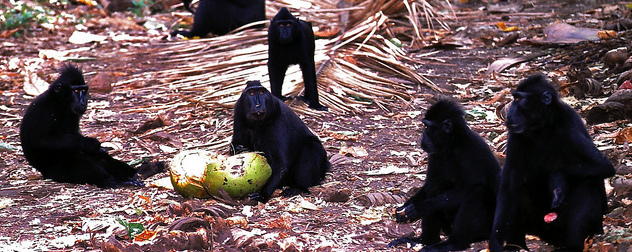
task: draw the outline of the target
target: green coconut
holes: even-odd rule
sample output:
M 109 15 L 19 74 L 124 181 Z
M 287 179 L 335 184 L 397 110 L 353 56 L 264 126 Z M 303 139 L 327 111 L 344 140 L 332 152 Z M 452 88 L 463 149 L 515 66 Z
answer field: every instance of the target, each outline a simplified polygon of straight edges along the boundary
M 243 153 L 232 156 L 228 156 L 218 155 L 212 152 L 199 150 L 191 150 L 181 152 L 175 156 L 170 164 L 171 181 L 174 188 L 177 192 L 186 197 L 207 198 L 211 195 L 219 195 L 218 189 L 222 188 L 225 191 L 233 198 L 241 198 L 246 196 L 261 189 L 270 177 L 272 172 L 269 165 L 264 157 L 256 153 Z
M 233 198 L 243 198 L 249 194 L 260 190 L 270 177 L 272 173 L 271 169 L 265 158 L 259 154 L 250 152 L 227 157 L 219 162 L 215 162 L 211 163 L 207 166 L 205 179 L 203 180 L 209 194 L 217 195 L 219 187 L 223 189 Z

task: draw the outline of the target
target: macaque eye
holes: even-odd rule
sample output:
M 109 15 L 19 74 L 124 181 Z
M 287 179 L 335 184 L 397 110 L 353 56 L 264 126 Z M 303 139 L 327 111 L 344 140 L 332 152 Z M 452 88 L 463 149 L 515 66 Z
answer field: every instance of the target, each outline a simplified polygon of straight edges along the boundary
M 254 92 L 250 91 L 252 92 L 249 92 L 250 97 L 251 96 L 254 96 Z
M 260 90 L 259 95 L 263 95 L 264 93 L 265 92 L 261 91 Z
M 516 101 L 517 102 L 522 100 L 524 98 L 520 95 L 514 95 L 513 97 L 515 102 Z

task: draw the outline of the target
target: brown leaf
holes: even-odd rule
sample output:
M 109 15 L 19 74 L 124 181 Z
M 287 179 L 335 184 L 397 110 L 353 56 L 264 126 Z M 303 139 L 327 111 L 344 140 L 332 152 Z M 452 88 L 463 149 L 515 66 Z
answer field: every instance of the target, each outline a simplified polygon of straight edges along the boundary
M 241 216 L 234 216 L 226 219 L 226 223 L 230 226 L 239 225 L 243 228 L 247 228 L 248 225 L 248 221 L 245 217 Z
M 597 34 L 600 39 L 606 39 L 613 38 L 617 37 L 616 31 L 612 30 L 600 30 L 602 31 L 598 31 Z
M 319 27 L 319 30 L 315 32 L 314 31 L 314 36 L 318 38 L 327 38 L 332 37 L 336 35 L 340 32 L 341 29 L 339 27 L 335 27 L 325 26 L 323 27 Z
M 325 133 L 337 140 L 349 140 L 356 141 L 358 140 L 358 136 L 357 134 L 353 135 L 345 134 L 329 131 L 325 131 Z
M 364 157 L 368 156 L 368 153 L 363 147 L 359 146 L 352 146 L 340 150 L 340 154 L 343 155 L 349 154 L 350 155 L 354 157 Z
M 623 129 L 617 133 L 614 140 L 616 144 L 623 144 L 632 142 L 632 127 L 628 127 L 628 128 Z
M 143 232 L 135 236 L 134 237 L 134 241 L 146 241 L 154 239 L 156 237 L 157 231 L 151 231 L 147 229 L 146 228 Z
M 517 31 L 521 29 L 516 26 L 508 26 L 503 22 L 498 22 L 497 25 L 497 27 L 501 30 L 505 32 Z
M 394 221 L 390 220 L 384 220 L 386 228 L 385 234 L 386 236 L 391 238 L 406 237 L 412 237 L 415 235 L 415 231 L 411 226 L 409 223 L 398 223 Z
M 200 228 L 210 229 L 210 225 L 209 221 L 200 218 L 194 217 L 184 217 L 186 218 L 181 218 L 175 221 L 168 226 L 169 231 L 170 230 L 179 230 L 187 232 L 194 232 Z
M 262 226 L 269 229 L 273 228 L 290 229 L 291 227 L 292 222 L 291 222 L 289 213 L 285 212 L 278 218 L 270 220 L 264 220 L 258 223 L 257 224 L 257 225 Z
M 149 130 L 162 127 L 171 125 L 171 124 L 170 120 L 165 116 L 163 115 L 159 115 L 154 118 L 150 120 L 144 122 L 139 128 L 134 131 L 135 134 L 140 134 L 144 133 Z
M 530 60 L 540 55 L 530 54 L 532 55 L 528 55 L 517 58 L 501 58 L 497 60 L 490 64 L 487 71 L 488 74 L 497 73 L 499 73 L 510 67 L 519 63 L 525 62 Z
M 211 223 L 214 231 L 217 236 L 217 241 L 221 244 L 232 244 L 234 243 L 234 239 L 229 227 L 226 221 L 222 218 L 217 218 L 215 222 Z
M 7 38 L 11 37 L 14 33 L 22 29 L 21 27 L 15 29 L 2 31 L 0 34 L 0 38 Z

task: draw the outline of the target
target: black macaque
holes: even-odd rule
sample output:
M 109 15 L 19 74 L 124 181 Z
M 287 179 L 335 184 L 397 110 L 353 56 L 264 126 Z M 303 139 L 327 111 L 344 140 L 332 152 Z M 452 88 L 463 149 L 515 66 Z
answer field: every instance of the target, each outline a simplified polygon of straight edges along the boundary
M 429 154 L 426 182 L 417 193 L 396 210 L 396 218 L 398 222 L 407 222 L 422 219 L 422 232 L 420 238 L 400 238 L 391 242 L 388 246 L 395 246 L 402 243 L 424 243 L 423 251 L 446 251 L 463 250 L 469 248 L 471 243 L 486 240 L 489 236 L 493 221 L 496 197 L 495 198 L 500 172 L 500 165 L 488 146 L 482 138 L 468 127 L 464 118 L 464 112 L 455 102 L 447 100 L 441 100 L 429 108 L 423 120 L 425 127 L 421 141 L 421 148 Z M 447 240 L 442 242 L 440 236 L 441 230 L 448 236 Z
M 205 37 L 209 33 L 216 35 L 224 35 L 241 26 L 258 21 L 266 20 L 265 11 L 265 0 L 201 0 L 199 3 L 194 15 L 194 22 L 191 31 L 173 31 L 171 35 L 175 36 L 179 34 L 187 38 L 200 37 Z M 183 0 L 186 9 L 193 12 L 189 6 L 191 0 Z M 256 26 L 260 28 L 264 27 L 264 24 Z
M 272 94 L 282 100 L 288 99 L 282 95 L 282 87 L 287 69 L 291 64 L 299 64 L 303 77 L 305 89 L 304 96 L 297 97 L 309 104 L 309 108 L 324 111 L 328 108 L 320 104 L 318 95 L 314 57 L 315 43 L 311 22 L 302 21 L 292 15 L 287 8 L 283 7 L 274 17 L 271 22 L 268 32 L 269 55 L 268 64 Z
M 236 103 L 234 109 L 234 127 L 230 153 L 233 154 L 248 151 L 262 152 L 273 170 L 271 176 L 260 192 L 252 194 L 251 198 L 266 203 L 275 190 L 288 186 L 281 195 L 287 197 L 303 192 L 308 192 L 309 187 L 320 184 L 331 165 L 328 160 L 326 151 L 319 140 L 308 128 L 294 112 L 281 101 L 275 97 L 257 81 L 248 81 L 245 89 Z
M 35 168 L 42 173 L 43 177 L 59 182 L 65 182 L 81 184 L 85 183 L 107 188 L 125 185 L 143 186 L 143 183 L 133 178 L 137 171 L 125 163 L 109 156 L 97 139 L 83 136 L 80 132 L 79 121 L 87 108 L 88 96 L 88 88 L 81 72 L 76 66 L 66 65 L 61 70 L 61 75 L 49 86 L 48 90 L 39 95 L 30 105 L 25 112 L 20 128 L 20 139 L 24 154 L 28 162 Z
M 604 179 L 614 175 L 615 171 L 610 161 L 597 149 L 577 112 L 560 100 L 557 93 L 545 76 L 536 74 L 522 81 L 513 93 L 514 100 L 508 111 L 506 123 L 509 132 L 506 153 L 506 162 L 502 172 L 493 229 L 489 244 L 490 251 L 513 250 L 526 249 L 525 234 L 532 234 L 555 246 L 561 251 L 583 251 L 585 239 L 602 232 L 603 215 L 607 206 Z

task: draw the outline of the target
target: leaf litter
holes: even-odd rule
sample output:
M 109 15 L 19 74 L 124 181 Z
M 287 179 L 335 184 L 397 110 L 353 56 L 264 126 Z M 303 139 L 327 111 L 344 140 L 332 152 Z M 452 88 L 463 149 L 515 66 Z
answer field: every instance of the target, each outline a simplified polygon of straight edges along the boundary
M 397 227 L 418 231 L 421 223 L 397 224 L 392 221 L 391 211 L 422 185 L 425 175 L 423 167 L 425 156 L 419 157 L 420 168 L 411 164 L 410 156 L 399 154 L 419 152 L 418 141 L 422 127 L 418 116 L 431 102 L 435 94 L 451 96 L 461 101 L 472 114 L 469 122 L 473 129 L 485 137 L 501 159 L 505 129 L 497 114 L 511 99 L 507 91 L 526 73 L 540 69 L 569 88 L 576 84 L 567 80 L 565 65 L 583 58 L 593 78 L 607 84 L 617 81 L 599 62 L 604 52 L 623 46 L 619 41 L 630 36 L 623 32 L 614 38 L 545 49 L 528 44 L 530 38 L 541 37 L 543 28 L 566 14 L 550 11 L 553 5 L 541 1 L 529 6 L 500 8 L 467 2 L 452 6 L 446 1 L 408 1 L 364 1 L 339 9 L 330 1 L 267 1 L 268 15 L 285 4 L 320 29 L 333 31 L 318 40 L 319 89 L 331 111 L 327 114 L 312 111 L 296 100 L 289 104 L 320 137 L 330 155 L 350 146 L 367 154 L 351 157 L 336 154 L 339 161 L 323 185 L 311 189 L 311 194 L 290 198 L 275 197 L 266 205 L 248 205 L 243 201 L 216 199 L 201 201 L 189 200 L 161 187 L 127 188 L 100 190 L 90 186 L 61 184 L 45 180 L 25 162 L 19 150 L 9 149 L 3 152 L 0 195 L 4 232 L 0 231 L 0 247 L 47 250 L 54 249 L 144 249 L 159 251 L 164 248 L 199 250 L 318 250 L 388 250 L 384 245 L 397 236 L 390 231 Z M 34 83 L 54 80 L 54 67 L 63 59 L 82 63 L 88 82 L 99 72 L 108 71 L 117 76 L 112 92 L 92 95 L 90 114 L 82 119 L 82 131 L 112 145 L 111 154 L 123 160 L 138 160 L 142 157 L 166 161 L 180 150 L 200 148 L 225 151 L 230 138 L 232 121 L 230 109 L 247 78 L 267 79 L 265 30 L 240 30 L 226 36 L 189 41 L 163 40 L 164 32 L 147 31 L 117 17 L 98 18 L 87 23 L 90 33 L 107 36 L 106 42 L 75 45 L 65 42 L 74 31 L 61 27 L 54 33 L 66 34 L 55 41 L 47 41 L 45 33 L 26 38 L 29 42 L 3 41 L 0 72 L 0 113 L 0 142 L 19 147 L 17 132 L 21 112 L 32 98 L 22 91 L 29 82 L 24 76 L 37 76 Z M 626 143 L 614 144 L 616 133 L 629 126 L 626 120 L 589 126 L 600 148 L 623 164 L 613 182 L 612 211 L 606 219 L 606 233 L 596 238 L 592 249 L 625 248 L 629 236 L 629 173 L 623 168 L 631 166 Z M 590 29 L 601 20 L 609 22 L 616 13 L 626 13 L 620 6 L 598 5 L 568 19 L 583 20 Z M 131 241 L 116 218 L 143 224 L 152 233 L 141 241 Z M 522 58 L 527 51 L 544 54 L 505 67 L 494 74 L 486 74 L 489 66 L 496 58 Z M 300 94 L 302 88 L 300 72 L 295 68 L 289 71 L 284 93 L 294 95 Z M 367 175 L 364 171 L 378 171 L 385 167 L 402 167 L 402 173 Z M 580 98 L 576 108 L 587 109 L 604 97 Z M 551 248 L 533 238 L 527 242 L 532 251 L 547 251 Z M 501 19 L 508 27 L 517 26 L 519 31 L 501 32 L 497 25 Z M 106 23 L 117 29 L 129 29 L 115 36 L 105 32 Z M 497 48 L 506 33 L 515 34 L 518 38 Z M 34 56 L 52 47 L 63 55 Z M 152 124 L 156 119 L 170 114 L 169 125 Z M 190 228 L 168 230 L 176 223 L 189 223 Z M 148 185 L 159 180 L 162 175 L 147 179 Z M 486 244 L 478 243 L 471 250 L 482 250 Z M 171 17 L 157 16 L 157 20 L 175 20 Z M 8 232 L 12 226 L 21 226 L 17 231 Z M 346 139 L 346 132 L 358 132 Z M 21 55 L 20 59 L 3 55 Z

